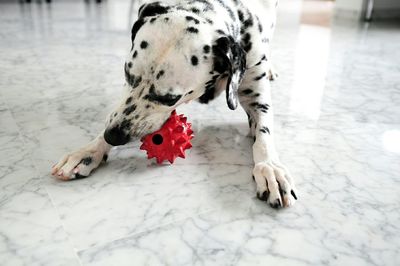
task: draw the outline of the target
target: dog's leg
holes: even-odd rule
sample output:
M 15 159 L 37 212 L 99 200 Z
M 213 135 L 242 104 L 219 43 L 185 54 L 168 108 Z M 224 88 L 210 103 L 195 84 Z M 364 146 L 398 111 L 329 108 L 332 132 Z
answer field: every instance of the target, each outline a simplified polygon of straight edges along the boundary
M 292 179 L 288 170 L 280 161 L 274 145 L 273 132 L 273 117 L 271 104 L 270 87 L 270 82 L 268 79 L 268 72 L 269 66 L 265 60 L 262 63 L 248 70 L 243 80 L 239 90 L 239 99 L 241 104 L 249 116 L 249 121 L 251 134 L 254 138 L 253 155 L 255 166 L 253 170 L 253 174 L 257 187 L 257 197 L 262 200 L 267 201 L 273 208 L 286 207 L 294 204 L 297 199 L 296 190 Z
M 104 140 L 103 132 L 91 142 L 85 146 L 76 151 L 66 155 L 55 165 L 52 168 L 51 174 L 62 180 L 67 180 L 76 178 L 87 177 L 91 171 L 99 166 L 101 162 L 105 162 L 107 159 L 107 155 L 111 147 L 108 143 Z

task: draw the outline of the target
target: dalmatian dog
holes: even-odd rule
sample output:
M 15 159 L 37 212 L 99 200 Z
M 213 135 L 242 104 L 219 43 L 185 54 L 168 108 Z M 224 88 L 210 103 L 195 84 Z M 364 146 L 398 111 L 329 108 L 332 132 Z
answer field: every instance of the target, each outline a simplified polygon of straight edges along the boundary
M 123 145 L 159 129 L 168 118 L 171 112 L 181 104 L 196 100 L 206 104 L 224 91 L 228 107 L 233 110 L 240 104 L 247 113 L 250 130 L 250 135 L 254 138 L 253 151 L 254 164 L 253 177 L 256 183 L 258 198 L 269 203 L 274 209 L 293 205 L 297 199 L 295 186 L 288 170 L 280 161 L 274 146 L 273 131 L 273 117 L 270 92 L 271 67 L 270 60 L 270 44 L 275 25 L 277 0 L 166 0 L 143 4 L 139 10 L 138 19 L 133 25 L 131 33 L 132 47 L 124 65 L 125 77 L 125 95 L 116 109 L 110 114 L 104 130 L 91 142 L 82 148 L 63 157 L 52 169 L 52 174 L 62 180 L 86 177 L 106 159 L 108 153 L 113 146 Z

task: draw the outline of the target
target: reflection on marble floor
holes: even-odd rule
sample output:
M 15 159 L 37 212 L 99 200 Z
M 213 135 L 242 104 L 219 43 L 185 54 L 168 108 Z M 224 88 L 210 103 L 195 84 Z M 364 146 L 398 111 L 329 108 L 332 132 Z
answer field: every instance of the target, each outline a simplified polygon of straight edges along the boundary
M 190 117 L 197 136 L 186 160 L 180 160 L 172 166 L 157 166 L 148 161 L 135 143 L 112 150 L 107 166 L 98 169 L 91 178 L 62 183 L 49 175 L 50 166 L 62 155 L 88 142 L 102 128 L 104 119 L 122 91 L 124 57 L 129 48 L 129 27 L 137 10 L 137 4 L 121 0 L 87 5 L 82 1 L 24 5 L 0 2 L 0 260 L 2 265 L 319 265 L 400 265 L 400 67 L 400 31 L 398 25 L 378 23 L 367 26 L 333 21 L 328 25 L 314 25 L 301 19 L 302 1 L 282 1 L 272 57 L 280 77 L 273 85 L 273 100 L 276 116 L 275 126 L 277 146 L 282 159 L 291 169 L 296 179 L 301 200 L 292 208 L 277 212 L 255 198 L 255 186 L 251 178 L 252 161 L 251 140 L 247 138 L 247 120 L 242 110 L 230 111 L 221 97 L 209 105 L 191 104 L 178 109 Z

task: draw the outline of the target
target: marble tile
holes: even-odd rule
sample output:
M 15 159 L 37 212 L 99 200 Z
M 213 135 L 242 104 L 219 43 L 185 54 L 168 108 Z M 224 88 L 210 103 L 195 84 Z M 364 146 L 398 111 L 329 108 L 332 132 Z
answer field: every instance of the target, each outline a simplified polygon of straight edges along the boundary
M 59 210 L 66 229 L 78 249 L 83 249 L 127 235 L 144 231 L 214 209 L 222 209 L 226 206 L 254 197 L 254 185 L 251 179 L 251 141 L 245 135 L 245 124 L 240 134 L 240 126 L 233 125 L 226 130 L 211 123 L 205 130 L 199 130 L 199 137 L 194 140 L 194 147 L 188 154 L 187 160 L 181 160 L 172 166 L 157 166 L 147 161 L 144 154 L 138 152 L 137 144 L 114 150 L 106 167 L 100 168 L 91 178 L 67 183 L 49 180 L 45 185 Z M 400 189 L 395 172 L 399 172 L 398 156 L 385 149 L 383 136 L 395 128 L 389 125 L 374 125 L 343 121 L 322 121 L 304 126 L 304 122 L 287 118 L 285 124 L 277 123 L 276 131 L 283 133 L 276 137 L 282 160 L 288 164 L 296 178 L 304 206 L 314 205 L 316 201 L 328 201 L 337 208 L 329 207 L 330 211 L 340 213 L 349 209 L 357 212 L 356 207 L 362 207 L 364 213 L 369 207 L 396 208 L 400 199 L 396 193 L 389 193 L 394 189 Z M 396 229 L 396 215 L 388 220 Z M 319 212 L 326 214 L 327 208 L 320 206 Z M 229 151 L 225 157 L 221 150 Z M 308 214 L 299 212 L 299 216 Z
M 115 263 L 119 265 L 128 265 L 133 262 L 143 265 L 261 265 L 269 264 L 290 265 L 341 265 L 345 264 L 358 265 L 397 265 L 399 258 L 398 251 L 400 237 L 382 227 L 377 228 L 363 219 L 373 216 L 375 221 L 384 224 L 388 223 L 388 217 L 380 215 L 385 212 L 378 211 L 373 207 L 368 207 L 362 215 L 352 211 L 342 212 L 337 210 L 337 205 L 329 201 L 316 201 L 310 205 L 299 202 L 295 212 L 285 211 L 278 214 L 257 200 L 244 200 L 238 204 L 227 206 L 221 210 L 207 213 L 178 222 L 168 226 L 122 239 L 79 252 L 81 258 L 84 264 L 91 265 L 107 265 Z M 331 210 L 328 215 L 323 210 Z M 396 221 L 391 216 L 391 222 Z
M 397 265 L 400 260 L 397 250 L 400 248 L 399 221 L 399 194 L 392 192 L 400 190 L 398 155 L 386 150 L 382 142 L 382 136 L 394 127 L 385 124 L 375 125 L 335 121 L 343 127 L 337 129 L 332 122 L 321 122 L 303 127 L 304 123 L 289 120 L 284 127 L 291 129 L 281 143 L 296 143 L 295 149 L 290 145 L 281 145 L 283 158 L 291 158 L 290 163 L 301 193 L 299 202 L 292 209 L 281 212 L 276 212 L 246 193 L 237 193 L 239 200 L 223 206 L 216 206 L 219 210 L 206 212 L 147 232 L 142 232 L 105 244 L 96 246 L 79 252 L 82 261 L 90 265 L 107 265 L 113 262 L 124 265 L 133 261 L 139 264 L 164 265 L 256 265 L 268 263 L 276 263 L 284 265 L 341 265 L 345 264 L 360 265 Z M 216 197 L 202 198 L 203 204 L 215 204 Z M 196 197 L 196 189 L 189 185 L 190 196 Z M 244 174 L 240 172 L 229 177 L 237 180 Z M 209 191 L 211 187 L 208 183 L 203 191 Z M 208 179 L 214 179 L 214 175 L 209 175 Z M 247 189 L 243 192 L 251 193 L 251 189 Z M 219 171 L 228 172 L 225 167 Z M 231 179 L 225 186 L 231 186 Z
M 69 242 L 58 215 L 47 192 L 38 176 L 35 168 L 29 157 L 29 151 L 25 149 L 24 144 L 19 134 L 17 126 L 10 112 L 4 103 L 0 103 L 0 119 L 2 126 L 0 130 L 0 224 L 0 259 L 3 265 L 55 265 L 79 265 L 79 261 L 74 252 Z

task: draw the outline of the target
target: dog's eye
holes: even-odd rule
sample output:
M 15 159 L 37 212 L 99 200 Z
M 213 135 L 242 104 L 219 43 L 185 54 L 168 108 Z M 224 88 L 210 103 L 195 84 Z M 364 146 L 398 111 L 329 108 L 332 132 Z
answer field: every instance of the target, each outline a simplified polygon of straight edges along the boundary
M 160 95 L 155 92 L 154 85 L 153 85 L 150 87 L 149 94 L 145 95 L 144 98 L 145 99 L 150 101 L 153 102 L 169 106 L 172 106 L 176 104 L 182 96 L 183 95 L 177 95 L 168 93 L 164 95 Z

